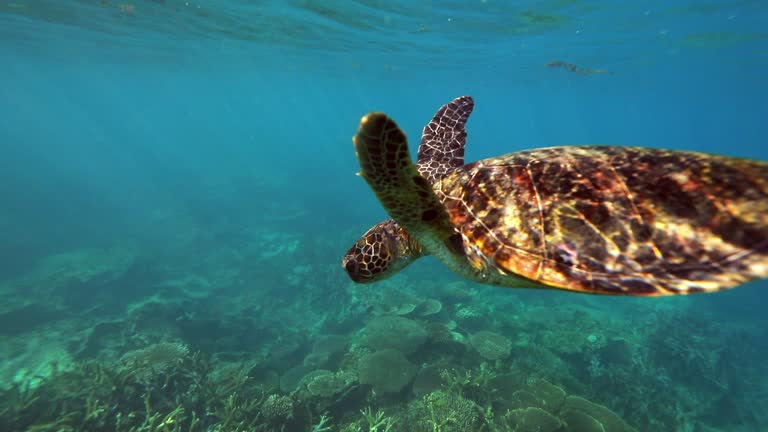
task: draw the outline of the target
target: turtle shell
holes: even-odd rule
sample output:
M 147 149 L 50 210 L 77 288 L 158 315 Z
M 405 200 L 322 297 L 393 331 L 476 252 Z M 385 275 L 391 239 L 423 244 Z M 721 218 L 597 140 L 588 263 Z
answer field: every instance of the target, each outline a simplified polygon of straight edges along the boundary
M 515 276 L 552 287 L 589 293 L 643 295 L 682 294 L 723 289 L 768 275 L 768 163 L 706 154 L 642 148 L 595 146 L 591 147 L 558 147 L 520 152 L 465 165 L 438 182 L 434 189 L 444 204 L 451 222 L 461 234 L 466 258 L 479 276 L 506 285 L 514 285 Z

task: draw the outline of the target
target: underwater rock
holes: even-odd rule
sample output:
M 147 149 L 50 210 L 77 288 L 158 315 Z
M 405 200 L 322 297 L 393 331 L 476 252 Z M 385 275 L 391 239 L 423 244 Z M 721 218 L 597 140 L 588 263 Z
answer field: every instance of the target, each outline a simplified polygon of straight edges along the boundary
M 0 312 L 7 312 L 26 306 L 30 299 L 42 299 L 45 307 L 55 309 L 62 306 L 69 306 L 74 313 L 81 312 L 97 304 L 101 307 L 109 300 L 117 296 L 106 296 L 104 287 L 119 288 L 121 279 L 130 279 L 125 276 L 135 264 L 135 253 L 130 247 L 113 247 L 100 249 L 81 249 L 58 254 L 48 255 L 36 262 L 32 269 L 9 281 L 0 283 L 0 291 L 5 299 L 0 308 Z M 123 294 L 138 291 L 139 286 L 130 291 L 115 289 L 116 293 Z
M 442 383 L 441 370 L 437 367 L 431 365 L 422 368 L 417 374 L 413 382 L 412 391 L 416 397 L 420 397 L 438 390 L 442 387 Z
M 263 356 L 269 355 L 270 361 L 284 365 L 293 356 L 297 356 L 300 360 L 304 354 L 298 352 L 301 346 L 297 338 L 284 337 L 275 333 L 278 329 L 261 327 L 254 321 L 246 317 L 229 319 L 198 317 L 192 319 L 184 319 L 176 321 L 181 337 L 192 344 L 197 349 L 212 352 L 232 352 L 243 351 L 245 347 L 259 347 Z M 287 364 L 291 364 L 290 360 Z
M 128 270 L 135 260 L 135 252 L 129 248 L 118 247 L 101 249 L 84 249 L 48 256 L 39 262 L 34 271 L 34 276 L 30 275 L 49 288 L 65 286 L 72 282 L 86 283 L 96 278 L 103 279 L 113 279 L 119 277 Z
M 329 359 L 329 353 L 325 352 L 310 352 L 303 360 L 303 365 L 312 368 L 322 368 L 328 363 Z
M 280 390 L 286 393 L 291 393 L 297 388 L 306 374 L 313 370 L 313 369 L 302 364 L 289 369 L 280 376 Z
M 397 393 L 409 384 L 415 373 L 414 367 L 405 357 L 400 351 L 393 349 L 384 349 L 366 356 L 361 359 L 358 369 L 359 381 L 363 384 L 368 384 L 372 385 L 375 391 L 383 393 Z
M 248 371 L 248 377 L 257 385 L 266 391 L 270 392 L 279 389 L 280 385 L 280 377 L 278 373 L 272 369 L 267 368 L 260 366 L 255 366 Z
M 607 342 L 599 352 L 601 361 L 609 366 L 622 367 L 630 367 L 633 363 L 631 347 L 627 341 L 623 339 L 615 339 Z
M 313 347 L 313 352 L 318 352 L 337 353 L 344 352 L 349 341 L 347 336 L 332 334 L 328 334 L 326 335 L 320 335 L 314 340 Z
M 126 343 L 130 325 L 124 321 L 106 321 L 94 325 L 88 335 L 76 351 L 76 354 L 81 357 L 91 358 L 116 356 L 119 350 L 123 349 Z
M 285 276 L 285 280 L 288 285 L 295 288 L 302 287 L 306 285 L 311 282 L 317 272 L 313 270 L 312 266 L 304 264 L 305 265 L 297 265 L 293 266 Z
M 312 353 L 319 354 L 324 354 L 328 357 L 334 357 L 343 354 L 346 350 L 349 343 L 349 337 L 342 335 L 331 334 L 327 335 L 319 335 L 314 341 L 312 349 Z
M 516 374 L 508 373 L 502 373 L 492 376 L 488 382 L 489 390 L 502 397 L 507 397 L 522 387 L 525 383 L 525 377 Z
M 289 257 L 294 255 L 300 248 L 303 239 L 297 234 L 290 232 L 281 232 L 265 229 L 254 229 L 247 233 L 251 244 L 259 245 L 258 260 L 264 261 L 279 257 Z
M 157 284 L 156 288 L 176 297 L 197 298 L 209 298 L 212 292 L 216 290 L 216 284 L 213 284 L 208 278 L 194 274 L 185 274 L 175 279 L 170 279 Z
M 449 324 L 440 322 L 429 322 L 424 324 L 424 327 L 427 333 L 429 340 L 433 342 L 445 342 L 449 341 L 453 339 L 452 330 Z
M 237 329 L 238 332 L 243 332 L 243 336 L 239 338 L 235 338 L 231 341 L 234 346 L 238 344 L 249 343 L 253 345 L 260 343 L 262 344 L 262 353 L 269 359 L 268 362 L 274 365 L 288 364 L 292 364 L 303 360 L 305 347 L 301 338 L 294 335 L 278 335 L 270 344 L 263 341 L 265 331 L 248 333 L 246 329 Z M 233 334 L 236 334 L 233 328 Z
M 377 350 L 394 349 L 407 354 L 415 351 L 427 341 L 427 333 L 423 326 L 416 322 L 410 319 L 398 316 L 380 316 L 369 321 L 365 328 L 365 335 L 366 343 Z
M 32 391 L 51 377 L 73 369 L 77 365 L 69 348 L 72 331 L 71 327 L 60 328 L 53 324 L 37 331 L 27 332 L 15 338 L 9 337 L 0 337 L 0 418 L 2 420 L 5 403 L 18 404 L 32 397 Z M 2 393 L 4 389 L 11 390 L 15 389 L 18 393 L 10 396 L 4 401 Z M 3 427 L 3 423 L 0 419 L 0 431 L 11 430 Z
M 511 353 L 511 341 L 507 338 L 501 335 L 488 331 L 481 331 L 471 335 L 470 342 L 473 348 L 484 358 L 488 360 L 498 360 L 506 358 Z
M 22 306 L 16 309 L 10 310 L 0 313 L 0 335 L 10 336 L 31 330 L 51 322 L 65 318 L 66 314 L 62 311 L 44 305 L 32 303 Z
M 146 336 L 158 338 L 167 338 L 170 336 L 181 336 L 182 329 L 188 320 L 187 313 L 180 303 L 172 301 L 160 301 L 154 296 L 147 299 L 143 299 L 128 306 L 128 319 L 134 331 Z
M 535 401 L 535 396 L 531 393 L 520 389 L 525 387 L 526 376 L 509 373 L 496 374 L 488 380 L 487 391 L 494 397 L 492 404 L 494 411 L 503 413 L 509 410 L 532 405 L 531 403 L 522 403 L 522 400 Z

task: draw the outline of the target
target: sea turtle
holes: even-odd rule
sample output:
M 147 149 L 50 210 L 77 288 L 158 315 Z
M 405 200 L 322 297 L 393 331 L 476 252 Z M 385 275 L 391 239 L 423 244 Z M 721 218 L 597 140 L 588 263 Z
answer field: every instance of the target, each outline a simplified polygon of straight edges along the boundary
M 544 287 L 598 294 L 653 296 L 716 291 L 768 276 L 768 162 L 690 152 L 622 146 L 564 146 L 523 151 L 459 166 L 441 177 L 426 178 L 411 161 L 405 134 L 382 112 L 364 116 L 354 140 L 362 175 L 392 218 L 424 249 L 461 276 L 484 283 L 513 287 Z
M 373 226 L 360 237 L 350 248 L 342 260 L 342 265 L 353 281 L 363 283 L 384 279 L 399 271 L 426 253 L 419 243 L 405 232 L 395 220 L 388 219 Z M 474 100 L 468 96 L 461 96 L 440 107 L 430 121 L 423 129 L 421 143 L 418 150 L 416 167 L 420 174 L 431 183 L 456 168 L 464 165 L 464 149 L 467 135 L 465 125 L 474 107 Z

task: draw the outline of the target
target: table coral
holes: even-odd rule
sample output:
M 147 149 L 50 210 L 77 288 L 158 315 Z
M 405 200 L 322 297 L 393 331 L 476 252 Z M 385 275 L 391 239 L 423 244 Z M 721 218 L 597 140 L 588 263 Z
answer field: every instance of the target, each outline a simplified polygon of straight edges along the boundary
M 306 384 L 308 390 L 313 396 L 329 397 L 340 393 L 357 380 L 355 373 L 341 371 L 339 372 L 330 372 L 317 375 L 308 380 Z
M 401 352 L 393 349 L 385 349 L 363 357 L 360 362 L 358 371 L 360 383 L 372 385 L 375 391 L 385 393 L 397 393 L 410 382 L 413 377 L 415 372 L 415 368 L 405 357 Z
M 368 322 L 365 329 L 366 343 L 370 346 L 378 350 L 387 349 L 394 349 L 407 354 L 416 351 L 427 339 L 427 333 L 423 326 L 415 321 L 410 319 L 398 316 L 381 316 L 375 318 Z
M 637 432 L 608 408 L 577 396 L 569 395 L 561 388 L 552 384 L 545 380 L 538 379 L 531 381 L 510 396 L 511 409 L 499 419 L 509 430 L 521 432 Z
M 481 331 L 471 335 L 470 342 L 473 348 L 484 358 L 488 360 L 497 360 L 506 358 L 511 353 L 511 341 L 507 338 L 499 334 L 488 331 Z

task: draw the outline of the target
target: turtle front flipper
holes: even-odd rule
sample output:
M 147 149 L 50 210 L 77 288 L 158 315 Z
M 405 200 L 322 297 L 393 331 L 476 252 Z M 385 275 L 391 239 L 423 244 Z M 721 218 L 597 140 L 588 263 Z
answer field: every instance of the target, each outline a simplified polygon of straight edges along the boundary
M 358 131 L 353 140 L 361 169 L 359 175 L 365 179 L 389 214 L 396 221 L 429 252 L 454 269 L 464 266 L 461 238 L 450 222 L 446 211 L 427 180 L 419 172 L 416 166 L 411 162 L 406 136 L 395 122 L 382 113 L 371 113 L 363 118 Z
M 376 225 L 363 234 L 361 238 L 353 244 L 342 258 L 342 266 L 350 278 L 357 283 L 375 282 L 389 277 L 427 253 L 422 246 L 391 218 Z M 418 171 L 431 185 L 448 173 L 464 164 L 464 148 L 466 144 L 467 134 L 465 127 L 474 107 L 474 102 L 471 96 L 460 96 L 439 108 L 428 124 L 424 127 L 416 165 Z
M 429 123 L 423 129 L 422 138 L 417 157 L 417 169 L 431 184 L 455 169 L 464 165 L 464 157 L 467 134 L 465 126 L 474 108 L 474 102 L 471 96 L 460 96 L 440 108 Z

